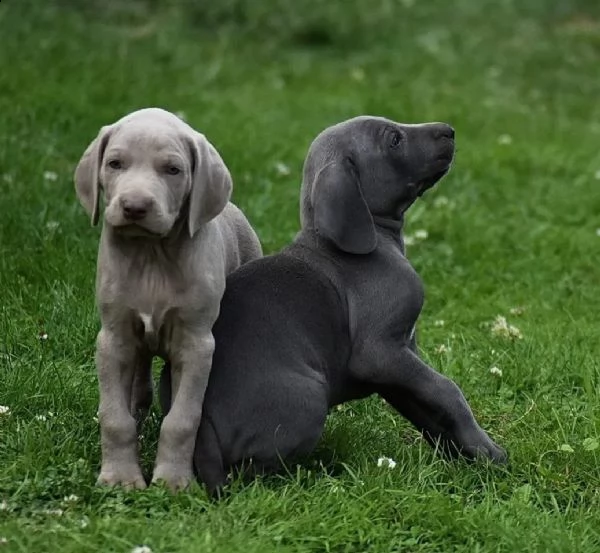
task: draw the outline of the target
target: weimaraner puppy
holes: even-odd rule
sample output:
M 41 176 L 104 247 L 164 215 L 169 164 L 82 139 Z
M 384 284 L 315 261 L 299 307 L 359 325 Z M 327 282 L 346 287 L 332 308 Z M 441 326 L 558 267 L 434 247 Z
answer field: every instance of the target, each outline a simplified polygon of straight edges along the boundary
M 404 255 L 402 228 L 404 215 L 410 205 L 449 170 L 454 154 L 454 129 L 443 123 L 404 125 L 383 118 L 362 116 L 333 126 L 321 133 L 311 145 L 304 167 L 301 208 L 302 229 L 292 244 L 279 253 L 246 264 L 229 276 L 220 315 L 214 328 L 216 349 L 194 455 L 195 471 L 211 493 L 218 492 L 226 482 L 229 471 L 250 460 L 255 471 L 271 471 L 292 458 L 310 453 L 321 437 L 328 409 L 337 404 L 378 393 L 419 429 L 427 440 L 448 454 L 504 462 L 507 454 L 480 428 L 458 385 L 425 364 L 416 353 L 415 327 L 424 299 L 422 282 Z M 163 411 L 170 409 L 170 372 L 167 364 L 162 371 L 160 392 Z
M 96 354 L 100 393 L 99 417 L 101 430 L 102 462 L 98 483 L 144 489 L 146 485 L 138 460 L 138 432 L 152 401 L 151 359 L 156 355 L 170 361 L 173 373 L 172 408 L 161 427 L 153 481 L 163 481 L 173 490 L 185 488 L 193 478 L 192 456 L 214 349 L 212 327 L 217 317 L 227 275 L 241 264 L 262 255 L 258 239 L 242 212 L 229 202 L 232 186 L 230 174 L 219 154 L 206 138 L 173 114 L 158 108 L 149 108 L 133 112 L 111 125 L 103 127 L 81 158 L 74 176 L 78 197 L 94 224 L 98 223 L 102 191 L 106 208 L 98 255 L 96 292 L 101 321 Z

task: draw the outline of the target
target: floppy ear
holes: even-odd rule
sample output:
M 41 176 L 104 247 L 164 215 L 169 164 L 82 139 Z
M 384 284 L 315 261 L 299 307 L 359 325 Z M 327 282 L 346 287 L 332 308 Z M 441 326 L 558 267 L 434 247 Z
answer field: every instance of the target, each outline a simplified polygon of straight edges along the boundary
M 214 218 L 225 208 L 231 196 L 233 184 L 230 173 L 218 152 L 202 134 L 196 132 L 191 146 L 193 161 L 192 165 L 191 186 L 189 205 L 189 232 L 192 237 L 201 226 Z
M 318 233 L 329 239 L 340 249 L 348 253 L 357 254 L 366 254 L 372 252 L 377 244 L 377 239 L 373 219 L 361 191 L 357 171 L 349 157 L 332 162 L 319 171 L 313 184 L 311 198 L 314 215 L 314 225 Z
M 100 131 L 97 138 L 89 145 L 80 160 L 75 171 L 74 178 L 77 197 L 84 208 L 90 217 L 92 226 L 96 226 L 99 219 L 100 190 L 99 175 L 104 153 L 110 136 L 111 126 L 104 126 Z

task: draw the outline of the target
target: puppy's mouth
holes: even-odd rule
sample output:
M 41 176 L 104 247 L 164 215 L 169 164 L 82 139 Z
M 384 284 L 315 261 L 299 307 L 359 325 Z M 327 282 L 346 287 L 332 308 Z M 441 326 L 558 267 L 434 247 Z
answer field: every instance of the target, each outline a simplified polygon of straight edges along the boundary
M 439 156 L 436 161 L 436 165 L 441 168 L 431 174 L 431 175 L 424 178 L 417 183 L 417 197 L 421 197 L 428 189 L 432 187 L 448 173 L 451 167 L 454 157 L 454 150 L 453 148 Z
M 432 187 L 442 178 L 446 175 L 450 168 L 450 163 L 444 170 L 435 173 L 431 176 L 424 179 L 418 182 L 417 187 L 418 191 L 417 193 L 417 197 L 421 197 L 426 191 Z
M 116 226 L 115 229 L 119 234 L 126 237 L 153 238 L 162 238 L 165 234 L 161 232 L 157 232 L 139 224 L 133 223 L 127 223 L 122 225 Z

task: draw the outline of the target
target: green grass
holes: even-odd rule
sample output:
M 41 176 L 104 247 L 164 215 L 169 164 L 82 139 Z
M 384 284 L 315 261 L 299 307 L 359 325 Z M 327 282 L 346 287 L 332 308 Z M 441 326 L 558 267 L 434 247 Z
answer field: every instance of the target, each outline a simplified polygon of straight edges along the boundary
M 244 0 L 57 2 L 4 0 L 0 8 L 0 403 L 11 411 L 0 416 L 0 551 L 126 552 L 143 543 L 156 552 L 425 552 L 600 551 L 600 151 L 600 9 L 594 0 L 472 0 L 392 1 Z M 100 127 L 139 107 L 155 105 L 181 112 L 218 147 L 234 175 L 235 199 L 255 226 L 267 251 L 275 251 L 291 240 L 298 228 L 298 196 L 302 162 L 311 139 L 327 125 L 364 112 L 408 122 L 447 120 L 457 129 L 458 154 L 453 172 L 410 211 L 407 231 L 428 230 L 407 252 L 426 284 L 427 299 L 420 323 L 420 343 L 425 359 L 459 382 L 483 426 L 511 452 L 511 465 L 505 468 L 440 461 L 405 422 L 375 397 L 332 412 L 323 442 L 309 463 L 285 475 L 234 486 L 234 494 L 219 504 L 210 503 L 200 487 L 175 497 L 156 487 L 136 494 L 95 488 L 99 458 L 94 340 L 98 327 L 93 291 L 98 229 L 92 229 L 75 197 L 71 177 L 76 161 Z M 151 468 L 159 421 L 156 410 L 143 436 L 144 466 Z M 500 314 L 521 330 L 522 340 L 493 335 L 489 324 Z M 378 456 L 390 456 L 399 463 L 393 470 L 376 467 Z M 501 378 L 490 373 L 492 366 L 501 368 Z

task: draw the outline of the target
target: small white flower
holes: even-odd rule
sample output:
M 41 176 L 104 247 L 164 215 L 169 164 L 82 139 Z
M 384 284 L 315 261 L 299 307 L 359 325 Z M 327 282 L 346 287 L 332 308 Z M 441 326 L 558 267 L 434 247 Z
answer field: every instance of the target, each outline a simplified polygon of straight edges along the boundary
M 178 111 L 174 113 L 176 114 L 175 115 L 183 121 L 186 121 L 186 113 L 182 111 Z
M 8 406 L 4 406 L 0 405 L 0 415 L 10 415 L 10 409 Z
M 47 419 L 46 415 L 42 414 L 34 416 L 35 420 L 45 422 Z
M 66 496 L 63 498 L 63 502 L 68 503 L 73 503 L 78 501 L 79 499 L 78 495 L 72 494 L 68 495 L 70 496 Z
M 439 196 L 434 199 L 433 206 L 439 208 L 444 207 L 449 205 L 449 199 L 445 196 Z
M 415 240 L 413 236 L 409 235 L 405 235 L 403 238 L 404 244 L 406 246 L 411 246 L 415 244 Z
M 361 68 L 356 68 L 351 71 L 350 75 L 353 80 L 360 82 L 364 80 L 365 76 L 364 70 Z
M 57 221 L 48 221 L 46 224 L 46 228 L 51 231 L 52 231 L 56 230 L 59 226 L 59 222 Z
M 39 335 L 39 339 L 42 341 L 46 341 L 48 338 L 48 334 L 45 332 L 41 332 Z
M 596 231 L 596 236 L 600 237 L 600 228 L 597 228 Z
M 8 544 L 8 539 L 5 537 L 0 537 L 0 546 L 2 546 Z
M 377 467 L 388 467 L 389 469 L 393 469 L 395 468 L 397 464 L 393 459 L 386 457 L 380 457 L 377 462 Z
M 444 344 L 440 344 L 440 345 L 436 347 L 435 351 L 439 354 L 447 353 L 451 351 L 451 348 L 448 346 Z
M 512 137 L 507 134 L 503 134 L 498 137 L 498 144 L 503 145 L 510 145 L 512 142 Z
M 505 317 L 498 315 L 492 324 L 491 331 L 493 335 L 514 339 L 522 339 L 522 334 L 520 330 L 516 327 L 508 323 Z
M 594 173 L 594 178 L 598 180 L 600 180 L 600 169 L 598 170 Z
M 44 514 L 52 516 L 56 516 L 61 517 L 64 513 L 65 512 L 61 509 L 45 509 L 40 512 Z
M 2 500 L 0 503 L 0 511 L 7 511 L 9 507 L 7 502 L 6 500 Z
M 494 366 L 489 369 L 490 374 L 497 377 L 502 377 L 502 373 L 503 374 L 501 369 L 495 366 Z
M 80 528 L 84 529 L 85 528 L 89 525 L 89 519 L 86 517 L 85 517 L 80 520 Z
M 418 229 L 420 230 L 416 230 L 414 234 L 414 238 L 418 240 L 426 240 L 428 237 L 428 231 L 424 229 Z
M 525 311 L 525 307 L 521 306 L 517 306 L 510 309 L 510 311 L 509 311 L 511 315 L 515 315 L 517 316 L 522 315 Z
M 56 181 L 58 177 L 57 173 L 56 173 L 52 171 L 45 171 L 43 174 L 43 178 L 48 181 Z
M 439 327 L 443 327 L 445 325 L 445 321 L 440 319 L 441 320 L 435 320 L 434 322 L 434 326 Z
M 281 176 L 286 176 L 290 174 L 291 172 L 290 168 L 285 164 L 280 161 L 275 163 L 275 169 L 278 175 Z
M 131 551 L 131 553 L 152 553 L 152 552 L 151 548 L 145 545 L 141 545 L 143 546 L 138 546 L 134 547 Z

